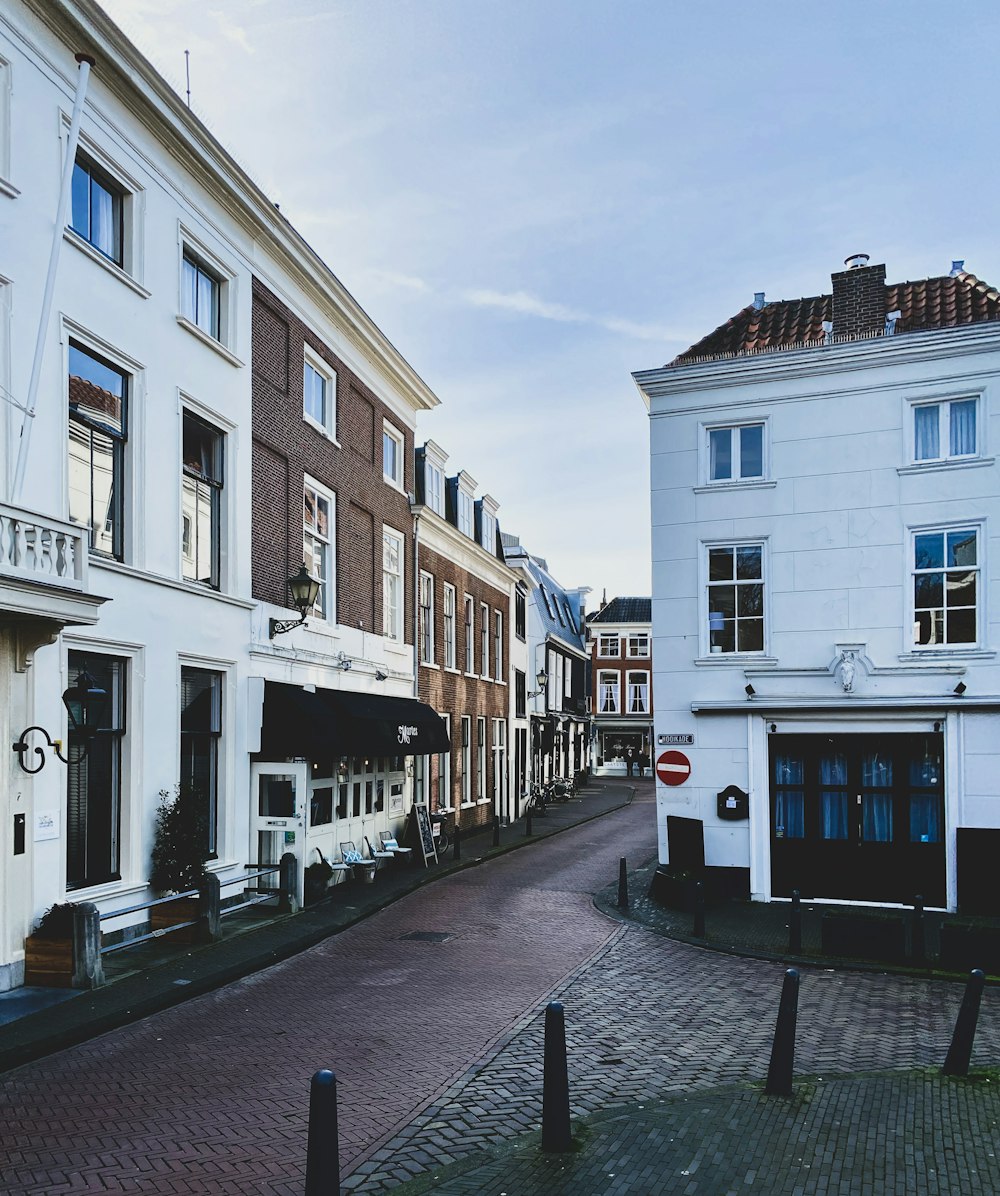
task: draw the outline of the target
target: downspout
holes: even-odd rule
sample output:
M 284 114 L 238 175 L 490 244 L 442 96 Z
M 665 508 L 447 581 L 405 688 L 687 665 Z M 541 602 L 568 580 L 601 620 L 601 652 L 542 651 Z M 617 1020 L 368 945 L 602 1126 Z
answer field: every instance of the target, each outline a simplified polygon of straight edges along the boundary
M 411 498 L 410 507 L 413 518 L 414 540 L 413 571 L 414 579 L 413 628 L 414 657 L 413 692 L 414 698 L 419 698 L 419 678 L 420 656 L 419 631 L 420 576 L 419 567 L 419 534 L 420 512 L 415 506 L 415 502 Z
M 33 361 L 18 447 L 18 451 L 9 500 L 13 505 L 17 504 L 23 486 L 31 429 L 35 415 L 42 362 L 53 299 L 60 252 L 67 220 L 79 133 L 90 71 L 96 60 L 90 55 L 78 53 L 75 57 L 79 67 L 76 95 L 71 121 L 62 177 L 59 201 L 42 303 Z

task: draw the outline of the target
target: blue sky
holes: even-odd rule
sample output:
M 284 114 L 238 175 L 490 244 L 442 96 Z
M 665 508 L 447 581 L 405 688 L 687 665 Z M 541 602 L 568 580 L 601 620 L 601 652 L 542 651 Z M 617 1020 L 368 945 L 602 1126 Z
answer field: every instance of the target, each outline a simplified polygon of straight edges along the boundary
M 997 184 L 989 110 L 1000 9 L 986 3 L 836 4 L 558 0 L 105 0 L 105 9 L 182 93 L 185 49 L 191 50 L 192 107 L 317 250 L 443 401 L 422 423 L 417 437 L 434 439 L 500 503 L 499 519 L 568 586 L 589 585 L 597 596 L 649 593 L 647 420 L 629 373 L 665 362 L 765 291 L 770 300 L 822 293 L 849 253 L 868 252 L 893 281 L 947 273 L 953 257 L 993 284 L 1000 282 L 995 213 Z

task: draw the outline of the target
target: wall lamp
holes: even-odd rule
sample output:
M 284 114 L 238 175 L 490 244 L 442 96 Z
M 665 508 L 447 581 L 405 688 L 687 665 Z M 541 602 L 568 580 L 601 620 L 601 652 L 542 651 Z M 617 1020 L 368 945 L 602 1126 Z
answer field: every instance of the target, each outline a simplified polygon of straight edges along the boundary
M 960 681 L 955 687 L 953 691 L 954 694 L 960 697 L 966 692 L 967 688 L 966 683 Z
M 377 668 L 374 675 L 376 682 L 385 682 L 388 678 L 388 674 Z
M 745 692 L 749 700 L 754 697 L 756 693 L 754 688 L 750 682 L 745 687 Z
M 269 638 L 273 639 L 277 635 L 286 633 L 304 624 L 308 613 L 313 607 L 319 595 L 321 586 L 319 581 L 308 574 L 305 563 L 303 563 L 298 572 L 287 579 L 287 587 L 292 606 L 299 611 L 300 617 L 296 620 L 278 620 L 273 618 L 269 620 Z
M 71 731 L 80 734 L 84 740 L 83 751 L 77 759 L 82 760 L 86 755 L 104 718 L 109 696 L 106 690 L 99 687 L 94 677 L 84 667 L 78 675 L 76 682 L 64 691 L 62 700 L 69 717 Z M 28 773 L 37 773 L 43 768 L 46 760 L 44 748 L 40 746 L 28 747 L 27 738 L 34 731 L 45 737 L 47 745 L 64 764 L 71 761 L 61 753 L 62 741 L 53 739 L 43 727 L 36 725 L 25 729 L 18 740 L 13 743 L 12 749 L 18 756 L 18 762 L 22 770 Z M 32 750 L 38 756 L 37 767 L 30 767 L 25 761 L 25 754 Z
M 528 699 L 536 697 L 545 692 L 548 680 L 548 676 L 544 669 L 541 669 L 536 676 L 536 685 L 539 687 L 534 691 L 529 692 L 527 695 Z

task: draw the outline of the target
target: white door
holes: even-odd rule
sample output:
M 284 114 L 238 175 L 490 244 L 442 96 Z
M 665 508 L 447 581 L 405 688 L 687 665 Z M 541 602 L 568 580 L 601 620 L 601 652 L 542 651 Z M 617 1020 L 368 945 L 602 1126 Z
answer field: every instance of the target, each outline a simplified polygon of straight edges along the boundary
M 297 897 L 300 907 L 303 901 L 305 854 L 305 812 L 308 793 L 308 766 L 306 762 L 288 763 L 265 763 L 252 764 L 251 854 L 257 867 L 276 866 L 285 852 L 291 852 L 296 857 Z M 260 877 L 258 888 L 278 888 L 278 874 L 267 877 Z

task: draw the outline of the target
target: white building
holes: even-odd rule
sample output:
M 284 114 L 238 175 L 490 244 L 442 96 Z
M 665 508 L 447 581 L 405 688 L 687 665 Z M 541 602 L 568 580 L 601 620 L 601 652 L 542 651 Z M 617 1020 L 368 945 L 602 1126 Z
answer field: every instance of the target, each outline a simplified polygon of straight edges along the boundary
M 920 893 L 930 906 L 998 909 L 989 873 L 1000 836 L 998 724 L 1000 621 L 1000 488 L 995 457 L 1000 429 L 1000 295 L 954 262 L 950 275 L 894 285 L 862 254 L 832 278 L 832 294 L 785 302 L 756 301 L 671 363 L 634 375 L 650 413 L 652 510 L 655 757 L 688 735 L 690 772 L 676 762 L 656 783 L 661 865 L 670 862 L 669 830 L 701 832 L 709 878 L 725 891 L 761 900 L 790 896 L 904 904 Z

